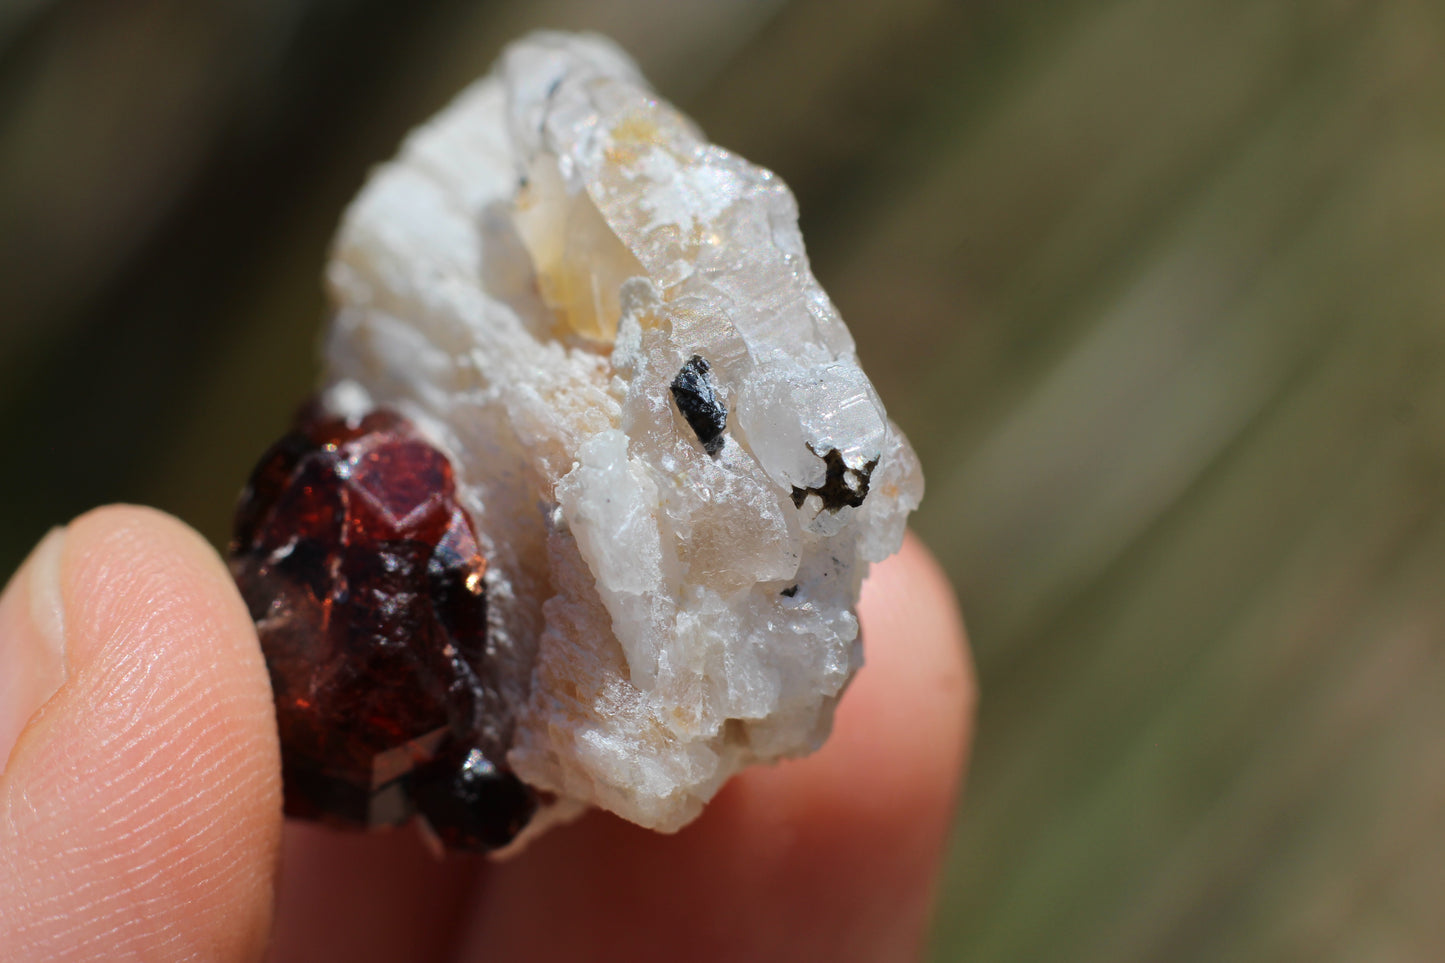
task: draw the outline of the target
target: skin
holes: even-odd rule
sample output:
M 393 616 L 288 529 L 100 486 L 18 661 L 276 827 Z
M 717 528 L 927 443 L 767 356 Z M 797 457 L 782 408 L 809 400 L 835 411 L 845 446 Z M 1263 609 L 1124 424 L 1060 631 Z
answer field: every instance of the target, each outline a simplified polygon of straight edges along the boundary
M 913 537 L 866 582 L 860 608 L 867 664 L 840 703 L 833 737 L 811 758 L 745 771 L 725 788 L 696 822 L 672 837 L 651 833 L 599 812 L 552 832 L 510 862 L 473 857 L 433 860 L 410 831 L 359 837 L 282 821 L 279 761 L 269 688 L 254 629 L 221 561 L 199 536 L 168 515 L 117 505 L 83 515 L 30 556 L 0 597 L 0 953 L 5 960 L 600 960 L 899 961 L 918 957 L 926 937 L 942 855 L 967 754 L 975 690 L 961 623 L 950 587 L 926 549 Z

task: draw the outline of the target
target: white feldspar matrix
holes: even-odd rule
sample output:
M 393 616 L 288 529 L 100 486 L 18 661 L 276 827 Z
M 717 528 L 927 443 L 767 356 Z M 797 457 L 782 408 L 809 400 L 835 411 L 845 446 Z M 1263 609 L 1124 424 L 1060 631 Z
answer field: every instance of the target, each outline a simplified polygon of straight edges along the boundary
M 486 554 L 490 656 L 509 711 L 495 722 L 510 765 L 525 782 L 555 797 L 554 815 L 594 804 L 647 827 L 673 831 L 692 819 L 729 776 L 750 763 L 811 752 L 826 738 L 837 699 L 862 661 L 855 604 L 867 566 L 896 551 L 923 490 L 918 462 L 860 368 L 849 332 L 809 269 L 791 193 L 776 176 L 707 141 L 691 121 L 653 94 L 625 54 L 599 37 L 540 33 L 509 47 L 494 70 L 408 138 L 398 158 L 378 169 L 345 217 L 327 273 L 335 313 L 326 348 L 328 406 L 345 414 L 385 405 L 399 410 L 454 459 L 459 491 Z

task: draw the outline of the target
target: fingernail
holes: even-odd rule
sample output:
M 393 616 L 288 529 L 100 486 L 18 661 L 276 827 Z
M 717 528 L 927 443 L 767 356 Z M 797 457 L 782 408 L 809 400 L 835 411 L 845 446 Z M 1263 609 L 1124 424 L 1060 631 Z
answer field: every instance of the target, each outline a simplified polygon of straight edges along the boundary
M 0 598 L 0 762 L 6 765 L 24 728 L 39 709 L 53 696 L 66 679 L 64 616 L 60 569 L 65 530 L 55 527 L 43 539 L 11 579 Z

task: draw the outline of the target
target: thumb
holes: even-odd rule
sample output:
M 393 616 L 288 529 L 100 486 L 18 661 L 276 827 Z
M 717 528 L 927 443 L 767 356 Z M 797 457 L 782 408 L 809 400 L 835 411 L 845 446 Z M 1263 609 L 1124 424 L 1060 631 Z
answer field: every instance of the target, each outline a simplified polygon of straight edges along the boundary
M 0 596 L 0 875 L 0 958 L 7 960 L 254 959 L 263 952 L 269 928 L 275 855 L 281 822 L 277 747 L 267 675 L 247 612 L 218 557 L 195 533 L 170 517 L 147 509 L 112 507 L 94 511 L 46 537 Z

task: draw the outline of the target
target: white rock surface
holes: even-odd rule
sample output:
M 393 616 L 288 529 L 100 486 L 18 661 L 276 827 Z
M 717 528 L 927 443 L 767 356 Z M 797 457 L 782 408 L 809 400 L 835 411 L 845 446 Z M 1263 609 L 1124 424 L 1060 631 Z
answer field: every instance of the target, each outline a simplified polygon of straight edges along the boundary
M 836 701 L 862 660 L 854 608 L 867 564 L 895 552 L 923 489 L 917 460 L 859 367 L 848 330 L 808 269 L 794 199 L 777 177 L 704 140 L 692 122 L 652 94 L 627 56 L 603 38 L 540 33 L 509 47 L 494 71 L 409 137 L 397 159 L 379 168 L 344 218 L 327 276 L 336 312 L 327 344 L 329 398 L 336 409 L 397 406 L 451 453 L 489 559 L 492 656 L 503 666 L 512 718 L 496 720 L 519 776 L 560 800 L 601 806 L 642 825 L 672 831 L 692 818 L 730 775 L 752 762 L 808 753 L 826 738 Z M 671 383 L 692 355 L 704 357 L 728 414 L 721 449 L 711 457 L 674 402 Z

